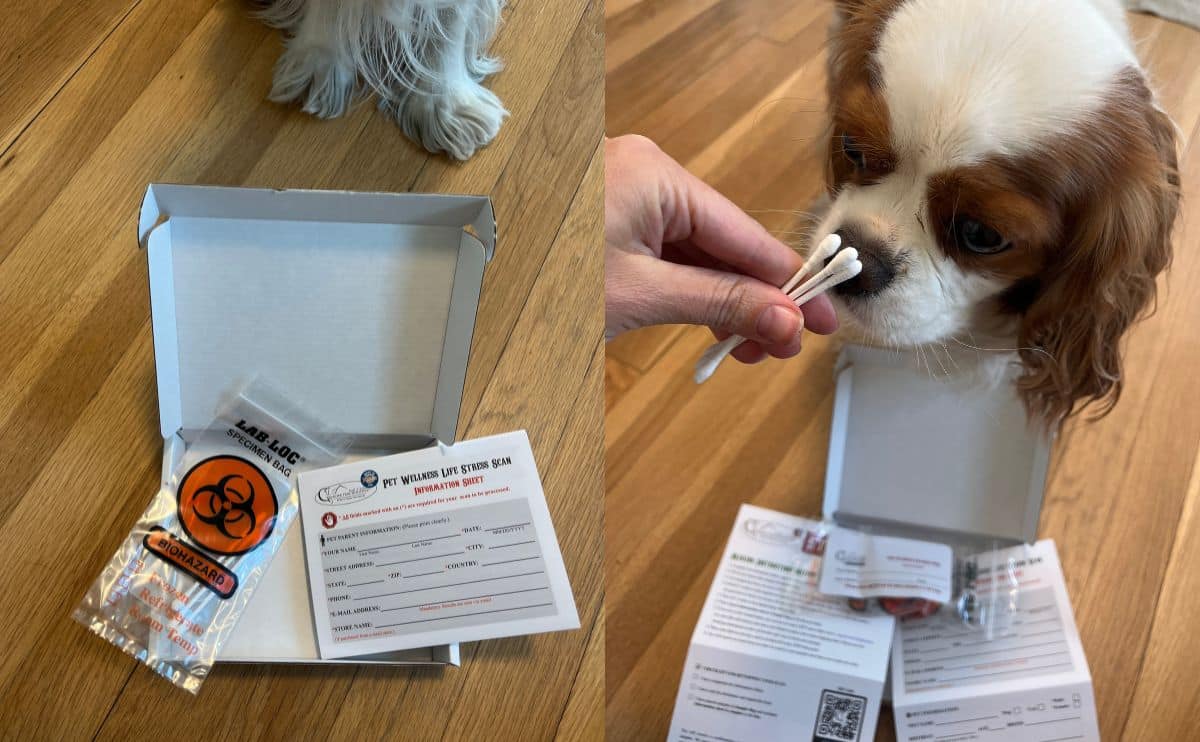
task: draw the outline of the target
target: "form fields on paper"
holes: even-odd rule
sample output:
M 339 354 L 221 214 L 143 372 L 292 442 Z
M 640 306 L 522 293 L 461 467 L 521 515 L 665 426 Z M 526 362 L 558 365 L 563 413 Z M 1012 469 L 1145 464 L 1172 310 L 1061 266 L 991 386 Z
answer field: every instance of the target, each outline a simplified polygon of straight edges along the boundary
M 996 597 L 989 616 L 990 624 L 986 627 L 968 627 L 952 611 L 943 611 L 931 619 L 904 626 L 898 636 L 902 643 L 905 688 L 908 693 L 942 687 L 955 687 L 1019 679 L 1072 670 L 1073 665 L 1066 633 L 1052 588 L 1024 589 L 1011 605 L 1001 595 Z
M 331 632 L 335 643 L 339 643 L 554 615 L 554 599 L 527 501 L 516 499 L 340 530 L 322 543 L 321 554 Z

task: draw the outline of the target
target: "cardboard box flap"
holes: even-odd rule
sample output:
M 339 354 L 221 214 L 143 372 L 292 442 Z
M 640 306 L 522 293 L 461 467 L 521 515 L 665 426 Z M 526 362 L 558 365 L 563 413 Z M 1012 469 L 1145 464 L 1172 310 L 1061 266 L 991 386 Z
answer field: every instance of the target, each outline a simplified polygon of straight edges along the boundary
M 1049 440 L 1029 427 L 1023 408 L 1010 385 L 964 387 L 935 378 L 896 352 L 851 346 L 844 349 L 840 358 L 825 489 L 824 516 L 842 525 L 867 527 L 904 536 L 990 545 L 1035 540 L 1049 456 Z
M 358 436 L 364 447 L 393 450 L 417 447 L 433 439 L 453 442 L 484 267 L 495 237 L 490 201 L 483 197 L 268 190 L 152 185 L 145 196 L 139 227 L 148 255 L 161 425 L 164 438 L 206 427 L 223 393 L 239 382 L 261 373 L 330 425 Z
M 493 209 L 489 197 L 445 194 L 424 194 L 245 188 L 164 184 L 151 184 L 144 198 L 139 219 L 139 243 L 143 244 L 151 230 L 164 220 L 175 216 L 298 221 L 341 222 L 467 227 L 482 244 L 488 261 L 493 257 L 497 236 Z

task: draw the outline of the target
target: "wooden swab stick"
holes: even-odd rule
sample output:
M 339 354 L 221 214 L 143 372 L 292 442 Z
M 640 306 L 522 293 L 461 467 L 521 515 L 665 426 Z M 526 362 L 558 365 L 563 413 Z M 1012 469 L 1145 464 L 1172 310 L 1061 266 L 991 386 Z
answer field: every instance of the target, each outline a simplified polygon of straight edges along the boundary
M 857 250 L 851 247 L 837 252 L 841 239 L 831 234 L 816 248 L 799 275 L 823 261 L 822 253 L 836 252 L 832 260 L 818 273 L 797 286 L 793 286 L 796 276 L 785 285 L 784 289 L 797 306 L 801 306 L 832 287 L 858 275 L 862 269 L 862 264 L 858 259 Z M 710 378 L 722 361 L 747 339 L 738 335 L 734 335 L 711 346 L 697 362 L 694 375 L 695 382 L 699 384 Z

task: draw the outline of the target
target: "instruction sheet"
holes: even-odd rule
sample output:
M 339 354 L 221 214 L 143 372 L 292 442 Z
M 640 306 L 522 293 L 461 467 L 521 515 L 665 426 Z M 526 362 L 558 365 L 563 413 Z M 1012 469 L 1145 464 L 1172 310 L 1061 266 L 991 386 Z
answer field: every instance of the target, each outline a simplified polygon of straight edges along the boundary
M 957 612 L 944 609 L 931 618 L 901 622 L 892 653 L 892 692 L 898 740 L 941 740 L 993 742 L 1048 742 L 1052 740 L 1099 741 L 1099 735 L 1091 680 L 1053 541 L 1044 541 L 974 556 L 978 574 L 971 589 L 979 625 L 967 625 Z
M 319 649 L 323 659 L 578 628 L 578 616 L 527 435 L 521 431 L 307 472 L 300 475 L 301 518 Z
M 871 534 L 835 526 L 830 529 L 827 548 L 819 585 L 820 591 L 826 594 L 860 598 L 882 597 L 915 598 L 944 603 L 951 599 L 953 557 L 951 548 L 944 544 Z
M 851 742 L 874 738 L 895 620 L 875 607 L 861 613 L 849 609 L 846 598 L 821 595 L 816 590 L 825 543 L 820 523 L 743 504 L 696 626 L 678 692 L 669 737 L 674 742 L 753 742 L 771 739 L 811 739 L 817 742 Z

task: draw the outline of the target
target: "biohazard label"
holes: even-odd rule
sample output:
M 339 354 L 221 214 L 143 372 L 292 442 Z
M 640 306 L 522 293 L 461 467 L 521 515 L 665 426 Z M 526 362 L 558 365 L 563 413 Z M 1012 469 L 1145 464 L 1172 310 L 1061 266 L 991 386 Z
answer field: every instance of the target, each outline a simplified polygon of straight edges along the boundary
M 164 561 L 188 574 L 223 599 L 227 599 L 236 593 L 238 580 L 235 574 L 191 545 L 179 539 L 160 526 L 153 526 L 143 539 L 143 543 L 146 549 Z
M 238 456 L 220 455 L 203 460 L 187 472 L 180 484 L 178 494 L 178 510 L 180 522 L 185 532 L 201 547 L 217 554 L 236 555 L 251 551 L 265 541 L 272 531 L 279 510 L 272 484 L 256 465 Z

